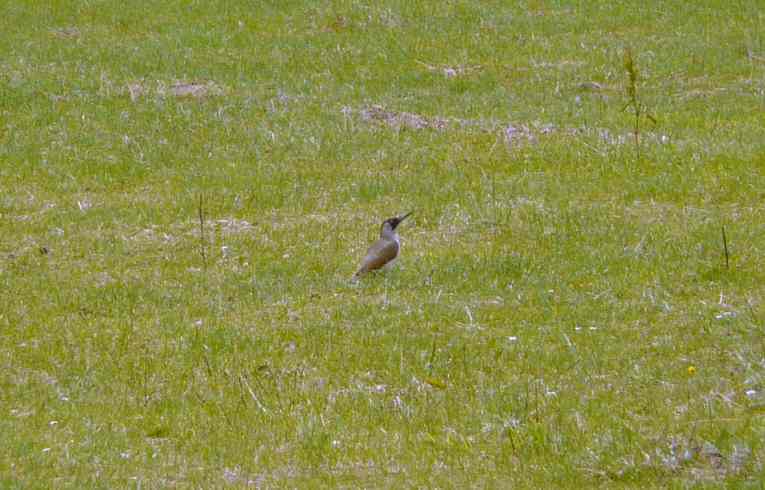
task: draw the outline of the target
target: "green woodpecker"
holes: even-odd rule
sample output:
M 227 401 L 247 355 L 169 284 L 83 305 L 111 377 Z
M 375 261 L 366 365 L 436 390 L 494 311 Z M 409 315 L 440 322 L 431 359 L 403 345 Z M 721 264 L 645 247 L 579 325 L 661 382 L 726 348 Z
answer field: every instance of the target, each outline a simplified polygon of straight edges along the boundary
M 410 212 L 402 216 L 390 218 L 384 221 L 381 227 L 380 237 L 368 250 L 363 260 L 359 269 L 353 277 L 354 281 L 367 272 L 381 268 L 395 260 L 398 254 L 400 247 L 400 240 L 396 230 L 399 224 L 405 220 L 413 212 Z

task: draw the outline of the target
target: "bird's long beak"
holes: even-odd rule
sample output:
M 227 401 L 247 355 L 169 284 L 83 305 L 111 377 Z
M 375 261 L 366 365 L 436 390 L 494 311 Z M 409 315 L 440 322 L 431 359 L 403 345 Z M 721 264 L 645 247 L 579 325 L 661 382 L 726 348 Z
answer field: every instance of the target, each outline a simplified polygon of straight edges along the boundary
M 399 222 L 401 222 L 413 213 L 413 211 L 410 211 L 410 212 L 406 214 L 399 218 Z

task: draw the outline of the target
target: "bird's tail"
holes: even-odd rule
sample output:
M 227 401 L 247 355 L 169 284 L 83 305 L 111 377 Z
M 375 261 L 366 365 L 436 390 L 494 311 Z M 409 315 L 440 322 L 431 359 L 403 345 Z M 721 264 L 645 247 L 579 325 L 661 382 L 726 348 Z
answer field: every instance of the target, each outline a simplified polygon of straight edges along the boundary
M 365 272 L 367 272 L 365 268 L 361 267 L 352 277 L 351 280 L 352 283 L 356 283 Z

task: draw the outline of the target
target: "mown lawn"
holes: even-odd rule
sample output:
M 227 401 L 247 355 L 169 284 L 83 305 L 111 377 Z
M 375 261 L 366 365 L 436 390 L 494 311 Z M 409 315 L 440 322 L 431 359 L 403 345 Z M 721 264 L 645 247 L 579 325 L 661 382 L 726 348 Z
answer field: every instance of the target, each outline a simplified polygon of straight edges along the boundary
M 324 487 L 407 488 L 760 487 L 765 469 L 765 12 L 759 2 L 700 1 L 486 2 L 450 1 L 104 2 L 5 2 L 0 7 L 0 402 L 0 488 Z M 400 228 L 403 250 L 396 268 L 353 283 L 349 280 L 384 219 L 412 210 L 414 214 Z M 638 73 L 632 82 L 624 61 L 630 54 Z

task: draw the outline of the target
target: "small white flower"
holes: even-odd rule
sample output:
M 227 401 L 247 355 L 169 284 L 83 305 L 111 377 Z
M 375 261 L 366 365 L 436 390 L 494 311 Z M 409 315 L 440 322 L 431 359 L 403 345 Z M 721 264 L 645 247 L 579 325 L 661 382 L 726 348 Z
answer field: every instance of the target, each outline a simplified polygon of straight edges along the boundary
M 714 316 L 718 320 L 722 320 L 728 318 L 733 318 L 737 316 L 736 312 L 730 311 L 724 311 Z

